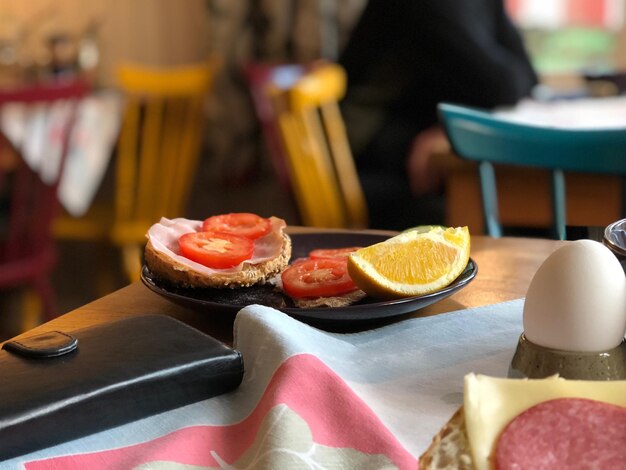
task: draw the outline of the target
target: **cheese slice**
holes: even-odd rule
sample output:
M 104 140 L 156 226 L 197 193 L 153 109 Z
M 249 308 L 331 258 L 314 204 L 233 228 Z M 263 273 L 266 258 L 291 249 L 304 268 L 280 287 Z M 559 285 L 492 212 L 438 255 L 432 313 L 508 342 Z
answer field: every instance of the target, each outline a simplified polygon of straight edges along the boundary
M 468 373 L 465 377 L 464 390 L 464 411 L 467 433 L 474 465 L 477 470 L 486 470 L 491 468 L 490 461 L 500 434 L 511 420 L 532 406 L 551 399 L 567 397 L 586 398 L 626 407 L 626 380 L 614 381 L 592 381 L 568 380 L 555 376 L 544 379 L 516 379 L 496 378 Z

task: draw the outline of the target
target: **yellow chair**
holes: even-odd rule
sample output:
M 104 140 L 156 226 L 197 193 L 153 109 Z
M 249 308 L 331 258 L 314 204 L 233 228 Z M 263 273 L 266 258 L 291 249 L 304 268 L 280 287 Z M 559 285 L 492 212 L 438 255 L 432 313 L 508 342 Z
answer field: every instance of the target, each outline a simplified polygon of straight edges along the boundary
M 364 195 L 359 181 L 338 103 L 344 96 L 346 88 L 346 73 L 338 64 L 327 63 L 319 65 L 304 73 L 302 77 L 291 84 L 280 87 L 276 84 L 269 84 L 268 89 L 272 102 L 289 169 L 291 184 L 303 224 L 309 226 L 332 228 L 365 228 L 368 224 L 367 208 Z
M 200 149 L 204 110 L 203 104 L 219 65 L 219 60 L 211 60 L 201 64 L 161 69 L 131 64 L 121 65 L 118 69 L 118 81 L 125 98 L 124 117 L 117 147 L 113 203 L 104 208 L 93 207 L 86 216 L 78 218 L 64 217 L 55 225 L 55 233 L 59 238 L 89 240 L 107 240 L 122 250 L 124 268 L 130 280 L 138 280 L 140 271 L 141 250 L 148 228 L 161 217 L 175 217 L 184 216 L 188 198 L 193 185 Z

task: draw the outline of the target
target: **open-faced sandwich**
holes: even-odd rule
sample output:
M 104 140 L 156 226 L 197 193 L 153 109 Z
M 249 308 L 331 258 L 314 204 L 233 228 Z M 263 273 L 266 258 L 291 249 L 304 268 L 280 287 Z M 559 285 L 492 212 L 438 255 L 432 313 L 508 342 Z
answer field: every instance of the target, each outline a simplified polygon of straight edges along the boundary
M 431 445 L 419 459 L 420 470 L 449 469 L 471 469 L 480 470 L 503 469 L 609 469 L 626 468 L 626 381 L 596 381 L 568 380 L 554 376 L 544 379 L 508 379 L 469 374 L 465 378 L 464 403 L 435 437 Z
M 307 258 L 296 259 L 289 265 L 292 250 L 291 239 L 285 232 L 286 222 L 278 217 L 265 218 L 249 213 L 229 213 L 210 217 L 203 221 L 198 221 L 179 218 L 170 220 L 163 218 L 149 229 L 145 255 L 146 265 L 154 275 L 176 286 L 187 288 L 236 288 L 262 284 L 271 284 L 293 300 L 294 304 L 299 307 L 342 306 L 349 305 L 365 297 L 365 293 L 356 287 L 347 272 L 347 255 L 358 247 L 334 249 L 317 249 L 312 251 Z
M 235 288 L 267 283 L 287 266 L 291 255 L 291 240 L 285 232 L 286 224 L 284 220 L 276 217 L 265 218 L 249 213 L 233 213 L 210 217 L 203 221 L 190 220 L 182 218 L 170 219 L 164 218 L 150 228 L 147 234 L 148 240 L 145 250 L 145 261 L 147 266 L 156 276 L 180 287 L 217 288 Z

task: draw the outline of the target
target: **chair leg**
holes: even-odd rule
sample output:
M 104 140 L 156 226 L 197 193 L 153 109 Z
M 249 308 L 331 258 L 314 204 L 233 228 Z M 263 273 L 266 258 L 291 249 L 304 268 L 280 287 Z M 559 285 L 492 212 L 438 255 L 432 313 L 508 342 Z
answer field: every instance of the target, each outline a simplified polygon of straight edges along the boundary
M 493 165 L 489 162 L 482 161 L 479 165 L 479 175 L 481 183 L 481 193 L 487 234 L 492 237 L 497 238 L 502 237 L 502 228 L 500 224 L 497 194 L 495 171 Z
M 122 253 L 124 269 L 130 282 L 134 282 L 140 280 L 141 262 L 141 246 L 134 244 L 130 244 L 122 246 Z
M 564 172 L 561 170 L 552 170 L 551 175 L 552 209 L 553 213 L 553 238 L 560 240 L 566 240 L 566 193 Z
M 31 287 L 28 287 L 21 290 L 20 294 L 21 300 L 19 307 L 20 307 L 19 323 L 19 332 L 27 331 L 39 325 L 43 322 L 43 318 L 42 311 L 43 309 L 41 297 L 35 288 Z
M 95 294 L 99 297 L 105 296 L 119 288 L 118 275 L 118 253 L 117 248 L 108 243 L 99 242 L 96 247 L 97 251 L 98 267 L 95 277 Z
M 54 318 L 58 315 L 56 308 L 56 296 L 50 280 L 46 277 L 41 277 L 36 281 L 34 286 L 41 300 L 44 317 L 46 321 L 52 320 Z

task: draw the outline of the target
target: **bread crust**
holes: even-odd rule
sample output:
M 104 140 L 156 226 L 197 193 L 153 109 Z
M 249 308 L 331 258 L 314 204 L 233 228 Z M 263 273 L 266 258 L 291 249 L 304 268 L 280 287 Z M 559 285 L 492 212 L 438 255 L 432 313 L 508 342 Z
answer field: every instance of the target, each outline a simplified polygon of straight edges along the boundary
M 465 423 L 463 407 L 461 406 L 441 429 L 438 434 L 434 437 L 430 447 L 419 457 L 419 468 L 422 470 L 470 470 L 474 469 L 473 461 L 471 456 Z
M 147 242 L 144 253 L 146 265 L 154 275 L 164 280 L 181 287 L 206 288 L 232 288 L 247 287 L 258 284 L 264 284 L 286 267 L 291 256 L 292 245 L 290 237 L 283 232 L 283 243 L 280 255 L 270 260 L 253 265 L 245 263 L 240 272 L 218 273 L 209 275 L 199 272 L 188 266 L 180 263 L 163 253 L 156 250 L 150 241 Z
M 291 298 L 296 306 L 302 308 L 329 307 L 342 307 L 350 305 L 366 297 L 366 293 L 360 290 L 356 290 L 340 296 L 312 298 L 311 299 L 305 298 Z

